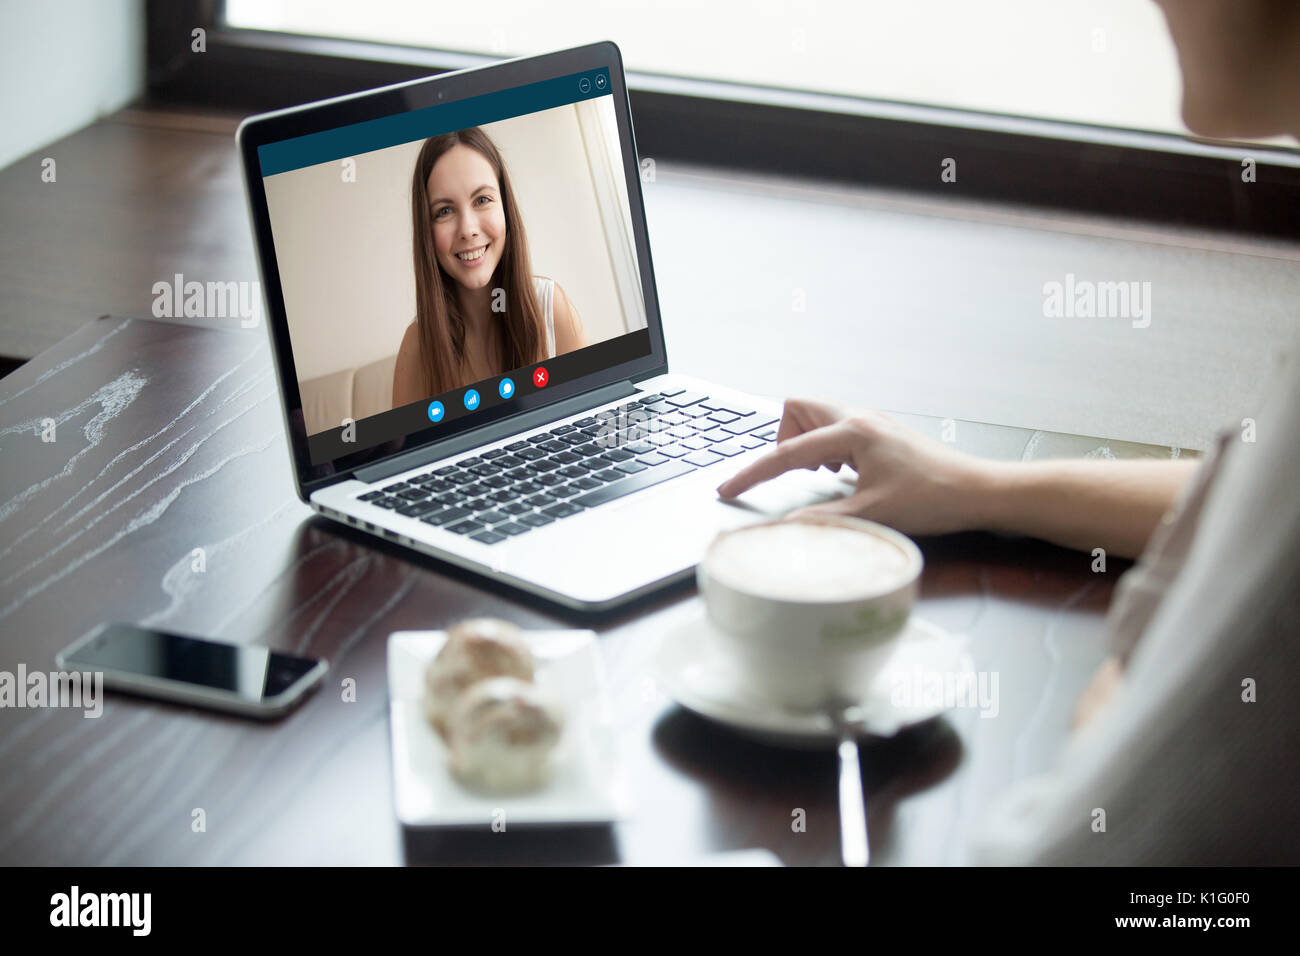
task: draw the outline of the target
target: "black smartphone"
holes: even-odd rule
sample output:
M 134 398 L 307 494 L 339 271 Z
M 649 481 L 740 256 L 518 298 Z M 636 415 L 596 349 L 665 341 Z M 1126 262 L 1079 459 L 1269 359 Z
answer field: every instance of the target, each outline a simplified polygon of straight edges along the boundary
M 265 648 L 148 629 L 125 623 L 104 624 L 59 653 L 55 663 L 62 670 L 102 672 L 106 688 L 264 719 L 276 717 L 288 712 L 321 682 L 329 667 L 325 660 L 291 656 Z

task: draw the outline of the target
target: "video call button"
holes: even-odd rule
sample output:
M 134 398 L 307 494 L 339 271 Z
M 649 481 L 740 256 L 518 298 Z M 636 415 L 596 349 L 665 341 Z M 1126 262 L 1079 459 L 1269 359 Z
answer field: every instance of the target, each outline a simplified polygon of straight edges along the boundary
M 515 392 L 515 386 L 511 378 L 505 377 L 499 382 L 499 394 L 502 399 L 509 399 L 513 397 Z
M 586 77 L 582 77 L 579 81 L 579 87 L 580 93 L 585 94 L 590 92 L 591 87 L 591 83 L 590 79 Z
M 464 395 L 464 405 L 466 409 L 472 411 L 478 409 L 480 402 L 480 396 L 477 390 L 470 388 Z
M 549 376 L 545 367 L 539 367 L 533 371 L 533 381 L 535 386 L 539 388 L 545 387 L 549 380 Z
M 445 406 L 439 401 L 432 401 L 428 408 L 428 416 L 431 421 L 436 422 L 441 421 L 445 413 Z

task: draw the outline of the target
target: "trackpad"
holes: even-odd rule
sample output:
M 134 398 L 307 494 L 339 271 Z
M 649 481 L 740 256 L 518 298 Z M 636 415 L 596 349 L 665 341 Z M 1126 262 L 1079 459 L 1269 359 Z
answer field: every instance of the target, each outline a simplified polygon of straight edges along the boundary
M 760 518 L 776 518 L 798 509 L 845 496 L 853 491 L 855 484 L 825 469 L 814 472 L 803 470 L 788 472 L 752 488 L 734 499 L 719 501 L 727 507 L 747 511 Z

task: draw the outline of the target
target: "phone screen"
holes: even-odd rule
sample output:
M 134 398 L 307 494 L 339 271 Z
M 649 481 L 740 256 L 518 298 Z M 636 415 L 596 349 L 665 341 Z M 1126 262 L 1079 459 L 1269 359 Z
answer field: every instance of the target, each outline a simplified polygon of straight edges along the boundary
M 317 665 L 317 661 L 285 655 L 263 647 L 239 645 L 150 630 L 127 624 L 112 624 L 77 650 L 68 665 L 91 670 L 115 671 L 179 682 L 232 693 L 253 703 L 275 697 Z

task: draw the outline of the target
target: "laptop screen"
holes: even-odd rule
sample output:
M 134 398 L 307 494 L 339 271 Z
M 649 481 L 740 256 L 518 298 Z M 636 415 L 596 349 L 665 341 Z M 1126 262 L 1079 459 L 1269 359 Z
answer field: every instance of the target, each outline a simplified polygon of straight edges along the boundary
M 599 68 L 260 145 L 257 152 L 302 414 L 310 464 L 369 461 L 421 441 L 462 430 L 509 408 L 529 407 L 583 377 L 651 354 L 651 344 L 610 72 Z

